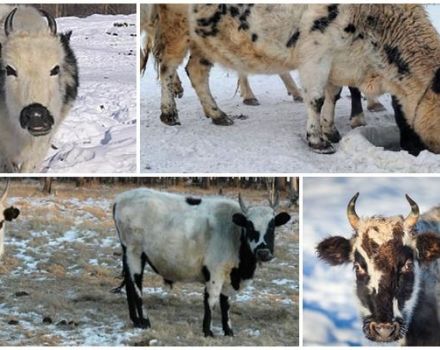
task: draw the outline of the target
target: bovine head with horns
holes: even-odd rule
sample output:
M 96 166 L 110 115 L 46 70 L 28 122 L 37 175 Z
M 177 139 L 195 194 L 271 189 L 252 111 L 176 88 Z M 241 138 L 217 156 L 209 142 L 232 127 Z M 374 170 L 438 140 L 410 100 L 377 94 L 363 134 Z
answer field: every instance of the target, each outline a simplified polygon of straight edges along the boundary
M 352 263 L 356 276 L 356 293 L 359 300 L 360 311 L 363 323 L 363 332 L 367 339 L 378 342 L 390 342 L 402 339 L 406 334 L 413 312 L 418 300 L 421 277 L 421 265 L 431 262 L 440 257 L 440 236 L 432 233 L 417 233 L 416 226 L 419 216 L 419 207 L 407 194 L 406 197 L 411 207 L 409 215 L 405 218 L 401 216 L 389 217 L 376 216 L 370 217 L 359 217 L 356 212 L 355 207 L 359 192 L 350 201 L 347 207 L 348 220 L 355 232 L 350 240 L 340 236 L 332 236 L 319 243 L 317 247 L 318 256 L 331 265 Z
M 274 254 L 275 227 L 276 227 L 286 224 L 290 219 L 290 214 L 283 212 L 276 214 L 275 211 L 278 205 L 278 195 L 273 204 L 269 199 L 270 206 L 254 206 L 248 207 L 243 200 L 239 193 L 239 202 L 241 210 L 241 213 L 234 214 L 232 219 L 235 224 L 243 228 L 242 233 L 242 239 L 246 240 L 252 253 L 258 261 L 263 262 L 273 260 Z

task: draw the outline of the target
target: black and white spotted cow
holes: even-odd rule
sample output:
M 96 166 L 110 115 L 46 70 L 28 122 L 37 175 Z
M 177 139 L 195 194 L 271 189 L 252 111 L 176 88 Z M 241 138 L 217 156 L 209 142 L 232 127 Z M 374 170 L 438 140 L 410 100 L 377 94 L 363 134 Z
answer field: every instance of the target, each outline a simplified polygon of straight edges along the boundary
M 348 219 L 355 232 L 350 239 L 339 236 L 332 236 L 319 243 L 317 250 L 319 257 L 331 265 L 352 263 L 356 274 L 356 293 L 363 325 L 362 330 L 367 339 L 377 342 L 393 342 L 398 341 L 403 345 L 413 346 L 432 345 L 440 345 L 440 276 L 439 264 L 440 252 L 440 231 L 435 233 L 424 231 L 433 228 L 440 229 L 440 208 L 436 208 L 419 218 L 419 207 L 408 195 L 407 199 L 411 206 L 411 212 L 405 219 L 401 216 L 389 217 L 376 216 L 359 218 L 355 210 L 355 204 L 359 194 L 356 194 L 349 203 L 347 209 Z
M 197 198 L 145 189 L 136 189 L 117 195 L 112 213 L 123 250 L 123 267 L 128 305 L 130 317 L 135 327 L 146 328 L 150 327 L 149 317 L 144 315 L 142 304 L 142 279 L 144 268 L 146 263 L 169 284 L 176 282 L 198 282 L 205 283 L 203 331 L 205 336 L 213 336 L 211 329 L 211 311 L 219 301 L 221 312 L 224 335 L 233 336 L 228 313 L 229 307 L 229 296 L 240 289 L 253 278 L 258 262 L 268 262 L 274 257 L 275 228 L 290 221 L 290 215 L 284 212 L 275 215 L 274 206 L 257 206 L 247 207 L 240 198 L 239 203 L 223 197 L 207 197 Z

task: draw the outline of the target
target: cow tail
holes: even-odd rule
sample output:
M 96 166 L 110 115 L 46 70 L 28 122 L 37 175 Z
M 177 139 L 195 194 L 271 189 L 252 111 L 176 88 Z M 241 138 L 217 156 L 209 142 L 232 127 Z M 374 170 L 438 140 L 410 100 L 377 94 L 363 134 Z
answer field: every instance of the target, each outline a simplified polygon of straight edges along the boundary
M 117 287 L 114 288 L 110 291 L 113 293 L 120 293 L 122 292 L 122 288 L 124 287 L 126 282 L 125 277 L 125 270 L 123 265 L 122 270 L 120 276 L 121 279 L 122 277 L 122 281 L 121 284 Z M 123 251 L 123 255 L 125 255 L 125 247 L 122 243 L 120 235 L 120 232 L 117 224 L 116 215 L 115 217 L 116 211 L 116 203 L 113 204 L 112 212 L 113 218 L 118 235 Z M 124 256 L 123 259 L 125 258 Z

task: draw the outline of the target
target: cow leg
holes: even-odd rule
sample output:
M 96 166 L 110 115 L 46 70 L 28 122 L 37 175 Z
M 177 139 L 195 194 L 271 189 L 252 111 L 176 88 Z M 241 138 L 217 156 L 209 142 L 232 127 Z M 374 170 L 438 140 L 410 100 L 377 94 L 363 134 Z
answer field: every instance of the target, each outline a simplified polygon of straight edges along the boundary
M 211 94 L 209 86 L 209 74 L 212 64 L 201 56 L 196 49 L 191 48 L 191 55 L 186 68 L 187 73 L 202 105 L 206 117 L 211 118 L 213 123 L 217 125 L 221 125 L 225 126 L 234 124 L 233 122 L 224 112 L 220 110 Z
M 322 54 L 324 55 L 318 55 L 312 60 L 308 61 L 303 65 L 299 69 L 300 74 L 304 91 L 304 98 L 308 113 L 307 124 L 307 131 L 306 135 L 309 147 L 316 153 L 329 154 L 334 153 L 335 150 L 329 141 L 324 138 L 321 131 L 320 118 L 322 107 L 324 103 L 324 98 L 325 88 L 327 84 L 331 65 L 330 64 L 331 56 Z
M 176 70 L 174 77 L 174 81 L 173 86 L 174 96 L 178 98 L 182 98 L 183 96 L 184 90 L 181 81 L 177 72 Z
M 231 326 L 229 318 L 229 311 L 230 307 L 229 303 L 228 296 L 225 295 L 221 293 L 220 296 L 220 304 L 222 320 L 222 325 L 225 337 L 226 336 L 234 336 Z
M 291 76 L 288 72 L 279 75 L 285 86 L 288 91 L 289 95 L 293 96 L 294 101 L 299 102 L 303 102 L 303 98 L 300 91 L 297 86 L 295 82 Z
M 123 245 L 123 265 L 127 299 L 129 310 L 130 318 L 132 321 L 135 328 L 148 328 L 151 326 L 148 317 L 143 319 L 142 300 L 142 285 L 143 267 L 145 264 L 145 260 L 140 253 L 128 250 Z
M 212 337 L 214 336 L 212 331 L 211 328 L 211 317 L 212 319 L 211 312 L 212 314 L 211 309 L 209 302 L 210 295 L 209 294 L 207 290 L 207 287 L 205 287 L 204 294 L 204 309 L 203 328 L 204 336 L 207 337 L 209 336 Z
M 366 125 L 366 123 L 363 111 L 361 99 L 362 99 L 359 89 L 353 87 L 349 87 L 350 92 L 351 96 L 351 108 L 350 123 L 352 128 L 355 128 Z
M 177 125 L 181 124 L 178 118 L 178 114 L 174 96 L 174 84 L 177 66 L 169 66 L 161 63 L 160 68 L 161 97 L 161 113 L 160 120 L 164 123 L 171 126 Z
M 259 105 L 259 102 L 253 93 L 253 92 L 250 86 L 249 81 L 246 75 L 240 73 L 239 76 L 238 83 L 239 87 L 240 95 L 243 99 L 243 103 L 247 105 L 255 106 Z
M 386 108 L 382 105 L 378 99 L 378 98 L 373 97 L 375 98 L 367 98 L 367 107 L 368 111 L 375 112 L 387 111 L 386 110 Z
M 329 142 L 335 143 L 339 142 L 341 138 L 339 133 L 335 126 L 334 122 L 335 114 L 335 105 L 340 96 L 341 88 L 331 84 L 328 84 L 325 94 L 325 98 L 323 106 L 321 113 L 321 127 L 323 135 Z

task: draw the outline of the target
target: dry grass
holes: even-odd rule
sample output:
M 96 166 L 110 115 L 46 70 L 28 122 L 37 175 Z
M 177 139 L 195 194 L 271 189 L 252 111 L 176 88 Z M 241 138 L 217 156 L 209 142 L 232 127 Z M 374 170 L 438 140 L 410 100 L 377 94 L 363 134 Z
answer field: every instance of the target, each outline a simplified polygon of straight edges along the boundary
M 110 293 L 111 289 L 119 284 L 120 264 L 120 249 L 111 215 L 111 207 L 114 195 L 131 187 L 125 186 L 94 186 L 80 190 L 69 184 L 54 185 L 54 195 L 44 195 L 39 191 L 40 183 L 25 181 L 20 185 L 16 182 L 12 184 L 10 201 L 21 210 L 20 218 L 6 227 L 6 239 L 5 254 L 0 264 L 0 333 L 1 345 L 119 345 L 222 345 L 298 345 L 298 290 L 290 285 L 277 285 L 271 281 L 285 279 L 298 281 L 298 212 L 291 212 L 296 219 L 283 228 L 277 236 L 275 260 L 257 270 L 252 291 L 246 291 L 238 296 L 248 296 L 250 300 L 232 301 L 231 317 L 236 337 L 221 337 L 219 310 L 214 311 L 213 327 L 217 337 L 210 339 L 202 337 L 201 325 L 203 314 L 202 285 L 192 284 L 176 284 L 172 291 L 167 291 L 159 277 L 147 269 L 144 281 L 145 290 L 144 305 L 149 314 L 153 328 L 148 330 L 134 330 L 129 320 L 125 296 Z M 256 191 L 241 191 L 247 200 L 256 203 L 264 200 L 264 193 Z M 173 190 L 198 195 L 206 195 L 208 191 L 183 187 Z M 223 194 L 235 197 L 237 192 L 226 190 Z

